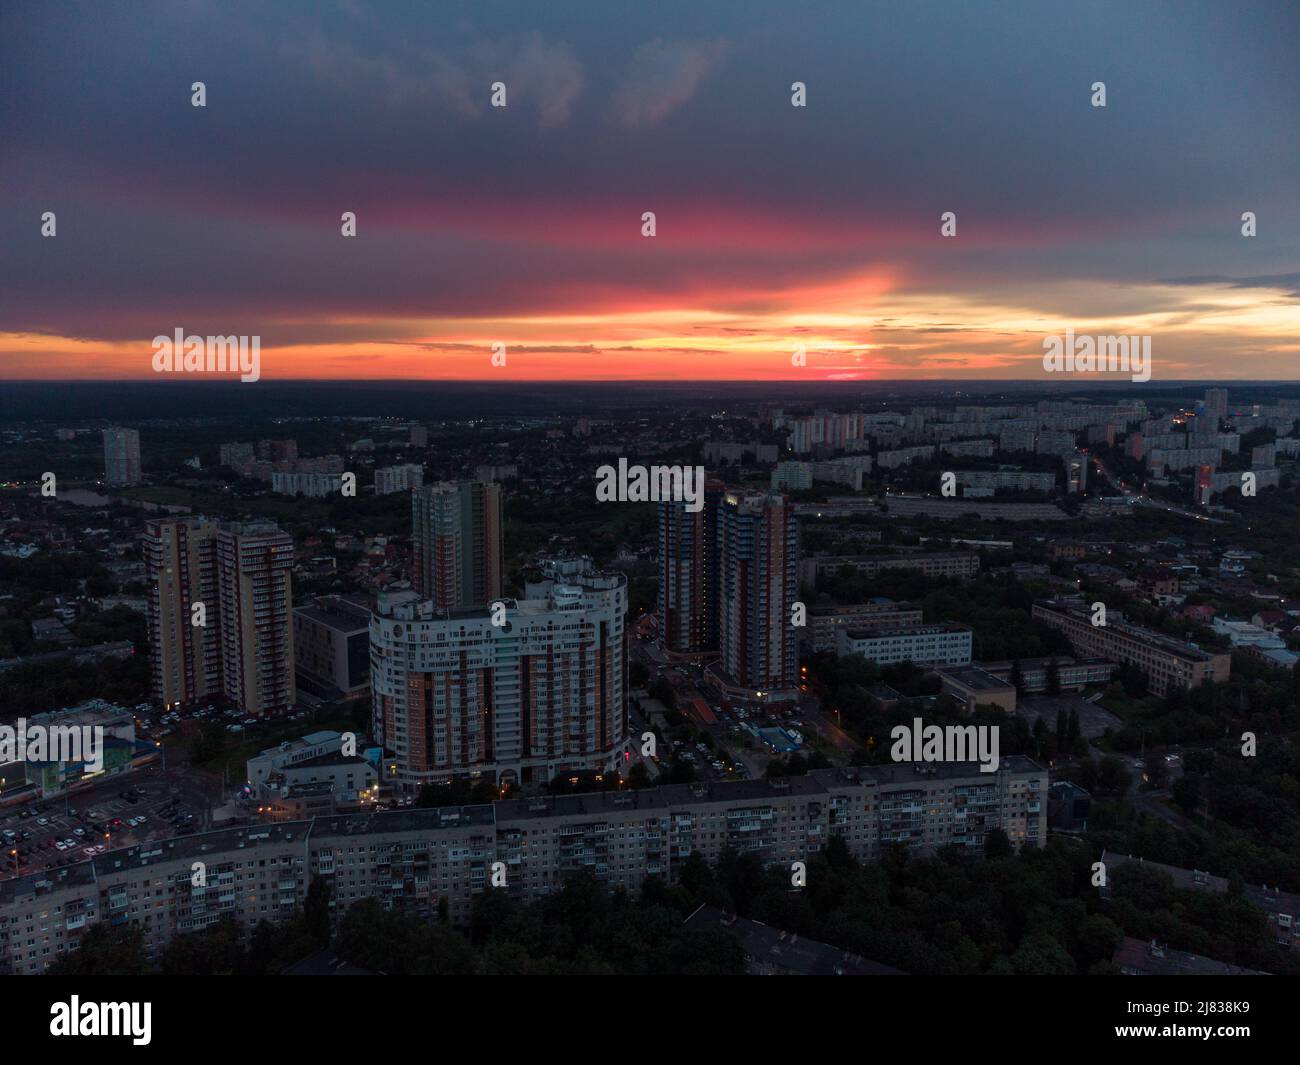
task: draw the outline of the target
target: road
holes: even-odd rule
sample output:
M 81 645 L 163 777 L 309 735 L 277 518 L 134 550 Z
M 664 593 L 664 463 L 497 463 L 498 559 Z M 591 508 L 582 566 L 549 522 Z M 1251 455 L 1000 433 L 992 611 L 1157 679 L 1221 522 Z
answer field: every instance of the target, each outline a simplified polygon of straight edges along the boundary
M 1201 512 L 1185 508 L 1161 499 L 1150 496 L 1145 489 L 1138 491 L 1113 475 L 1100 459 L 1094 456 L 1093 461 L 1096 470 L 1113 486 L 1117 486 L 1123 496 L 1134 501 L 1135 505 L 1146 506 L 1167 511 L 1167 512 L 1193 520 L 1217 524 L 1225 524 L 1224 520 L 1212 518 Z

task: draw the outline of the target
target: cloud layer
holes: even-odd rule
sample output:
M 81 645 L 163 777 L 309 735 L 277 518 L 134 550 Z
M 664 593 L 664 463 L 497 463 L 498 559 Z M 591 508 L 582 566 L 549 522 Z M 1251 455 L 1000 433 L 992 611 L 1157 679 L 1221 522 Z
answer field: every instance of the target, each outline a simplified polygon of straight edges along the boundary
M 810 14 L 773 1 L 735 7 L 665 3 L 625 11 L 502 2 L 325 7 L 293 1 L 280 4 L 13 5 L 0 38 L 0 198 L 0 377 L 137 376 L 148 372 L 148 338 L 173 329 L 262 335 L 268 376 L 490 376 L 489 345 L 502 340 L 516 352 L 501 377 L 1033 376 L 1044 330 L 1152 332 L 1159 375 L 1295 378 L 1300 330 L 1300 181 L 1294 132 L 1300 101 L 1293 13 L 1283 2 L 1234 11 L 1196 0 L 1171 8 L 1114 3 L 838 5 Z M 58 237 L 41 238 L 40 215 L 56 212 Z M 1095 80 L 1107 82 L 1107 108 L 1089 106 Z M 804 342 L 809 368 L 792 370 L 788 351 Z M 808 84 L 808 107 L 791 107 L 793 81 Z M 208 107 L 190 107 L 192 82 L 206 83 Z M 356 212 L 358 237 L 340 236 L 342 212 Z M 957 237 L 940 236 L 942 212 L 957 214 Z M 1242 212 L 1257 214 L 1258 236 L 1241 236 Z M 492 83 L 507 85 L 507 107 L 491 106 Z M 645 211 L 656 213 L 657 236 L 640 236 Z

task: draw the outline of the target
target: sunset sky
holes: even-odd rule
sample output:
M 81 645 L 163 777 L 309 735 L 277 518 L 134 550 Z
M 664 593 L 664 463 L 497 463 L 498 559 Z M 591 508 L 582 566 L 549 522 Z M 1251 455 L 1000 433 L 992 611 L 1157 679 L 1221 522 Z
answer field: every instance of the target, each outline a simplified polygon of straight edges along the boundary
M 153 378 L 151 338 L 171 332 L 260 335 L 263 378 L 680 379 L 1041 378 L 1046 334 L 1151 334 L 1154 378 L 1300 378 L 1300 16 L 1295 2 L 770 2 L 265 3 L 75 4 L 18 0 L 0 8 L 0 379 Z M 807 83 L 807 108 L 791 107 L 791 82 Z M 357 213 L 358 237 L 340 236 L 342 212 Z M 942 212 L 957 213 L 957 237 L 940 236 Z M 508 106 L 490 107 L 492 82 L 506 83 Z M 191 107 L 192 82 L 206 83 L 207 108 Z M 1241 236 L 1244 211 L 1257 214 L 1258 237 Z M 1093 82 L 1106 83 L 1107 107 L 1090 106 Z M 57 237 L 41 237 L 44 211 L 56 212 Z M 644 211 L 656 212 L 657 236 L 640 235 Z M 506 344 L 507 366 L 490 365 L 492 343 Z M 802 343 L 808 366 L 790 365 Z

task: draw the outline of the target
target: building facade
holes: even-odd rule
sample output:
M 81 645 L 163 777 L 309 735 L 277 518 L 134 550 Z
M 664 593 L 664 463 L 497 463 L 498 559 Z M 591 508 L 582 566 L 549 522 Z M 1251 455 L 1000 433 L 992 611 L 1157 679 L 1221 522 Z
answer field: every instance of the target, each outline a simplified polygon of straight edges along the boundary
M 1084 658 L 1104 659 L 1137 667 L 1147 675 L 1150 691 L 1162 697 L 1174 686 L 1190 689 L 1206 682 L 1222 682 L 1228 679 L 1231 669 L 1231 654 L 1211 653 L 1146 628 L 1129 623 L 1111 613 L 1105 625 L 1093 625 L 1090 608 L 1079 600 L 1051 600 L 1034 603 L 1032 617 L 1065 634 L 1076 654 Z
M 369 645 L 370 609 L 362 597 L 318 596 L 314 601 L 294 608 L 293 615 L 295 673 L 298 687 L 320 698 L 353 699 L 369 695 Z
M 148 588 L 146 612 L 151 652 L 152 697 L 156 703 L 165 707 L 212 698 L 222 691 L 220 614 L 216 557 L 216 524 L 202 519 L 160 519 L 147 522 L 142 544 Z M 196 625 L 195 606 L 202 605 L 204 625 Z
M 480 605 L 500 596 L 502 585 L 503 548 L 502 501 L 500 484 L 479 481 L 461 481 L 422 485 L 412 492 L 413 524 L 413 587 L 440 608 L 447 609 Z
M 882 665 L 886 665 L 909 661 L 918 665 L 949 666 L 968 665 L 971 661 L 972 631 L 969 627 L 955 623 L 934 623 L 879 630 L 840 629 L 837 634 L 837 652 L 840 656 L 857 654 Z
M 220 614 L 222 686 L 226 697 L 252 715 L 263 716 L 289 710 L 295 701 L 291 571 L 294 563 L 294 546 L 291 536 L 269 523 L 222 524 L 216 536 L 217 578 Z
M 706 479 L 703 490 L 703 508 L 694 512 L 688 511 L 686 501 L 668 499 L 659 502 L 659 566 L 658 605 L 659 637 L 664 649 L 672 655 L 701 656 L 716 654 L 719 646 L 719 520 L 721 500 L 725 490 L 721 481 Z
M 608 887 L 637 892 L 647 875 L 676 883 L 685 860 L 694 853 L 713 863 L 728 849 L 757 856 L 764 866 L 784 865 L 819 853 L 838 835 L 858 860 L 873 861 L 897 846 L 923 854 L 954 845 L 981 855 L 988 832 L 1001 828 L 1016 848 L 1045 846 L 1048 773 L 1024 756 L 1005 757 L 995 774 L 980 773 L 978 763 L 904 764 L 816 771 L 802 777 L 665 786 L 637 791 L 511 800 L 488 805 L 341 815 L 233 829 L 138 845 L 66 867 L 0 882 L 0 966 L 13 973 L 40 973 L 99 922 L 140 925 L 147 951 L 155 957 L 171 938 L 230 919 L 246 934 L 262 920 L 288 920 L 299 910 L 314 877 L 328 882 L 335 918 L 357 901 L 376 898 L 385 908 L 428 919 L 435 916 L 443 899 L 452 922 L 468 922 L 474 901 L 500 875 L 509 896 L 528 902 L 554 892 L 574 873 L 588 871 Z M 203 863 L 204 885 L 195 885 L 194 862 Z
M 374 734 L 385 750 L 387 780 L 406 790 L 460 776 L 487 774 L 495 781 L 549 781 L 564 771 L 600 771 L 619 755 L 627 739 L 625 635 L 626 577 L 592 572 L 586 559 L 569 564 L 553 562 L 545 576 L 528 585 L 526 599 L 451 610 L 411 594 L 382 597 L 370 623 L 371 674 Z
M 792 625 L 793 605 L 798 600 L 799 528 L 789 499 L 777 492 L 746 493 L 729 491 L 722 496 L 719 520 L 719 627 L 720 665 L 729 681 L 765 700 L 775 693 L 797 690 L 797 629 Z

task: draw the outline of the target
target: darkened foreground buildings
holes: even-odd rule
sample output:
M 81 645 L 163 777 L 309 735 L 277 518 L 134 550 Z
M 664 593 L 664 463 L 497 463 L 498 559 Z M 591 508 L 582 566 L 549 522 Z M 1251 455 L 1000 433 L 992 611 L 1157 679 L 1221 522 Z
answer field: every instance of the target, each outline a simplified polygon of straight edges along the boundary
M 714 906 L 702 905 L 685 921 L 686 927 L 700 931 L 720 930 L 734 937 L 742 948 L 745 959 L 745 972 L 750 975 L 905 975 L 901 970 L 865 959 L 851 952 L 726 912 Z
M 989 831 L 1001 829 L 1016 848 L 1045 845 L 1047 772 L 1025 757 L 1005 757 L 996 773 L 981 773 L 977 763 L 906 764 L 818 771 L 803 776 L 504 801 L 488 805 L 331 816 L 187 836 L 114 851 L 74 865 L 0 882 L 0 964 L 17 973 L 40 973 L 98 922 L 139 924 L 148 950 L 155 955 L 171 938 L 232 918 L 245 932 L 261 921 L 289 918 L 301 907 L 314 877 L 328 882 L 336 917 L 358 900 L 374 898 L 392 910 L 428 918 L 436 915 L 442 899 L 452 922 L 468 921 L 476 894 L 497 889 L 524 901 L 558 890 L 571 873 L 587 870 L 609 887 L 636 892 L 648 875 L 675 883 L 688 856 L 716 862 L 726 850 L 755 855 L 765 866 L 779 866 L 817 854 L 837 835 L 858 860 L 873 861 L 896 845 L 926 853 L 951 844 L 982 854 Z M 195 862 L 203 862 L 204 885 L 195 884 Z

